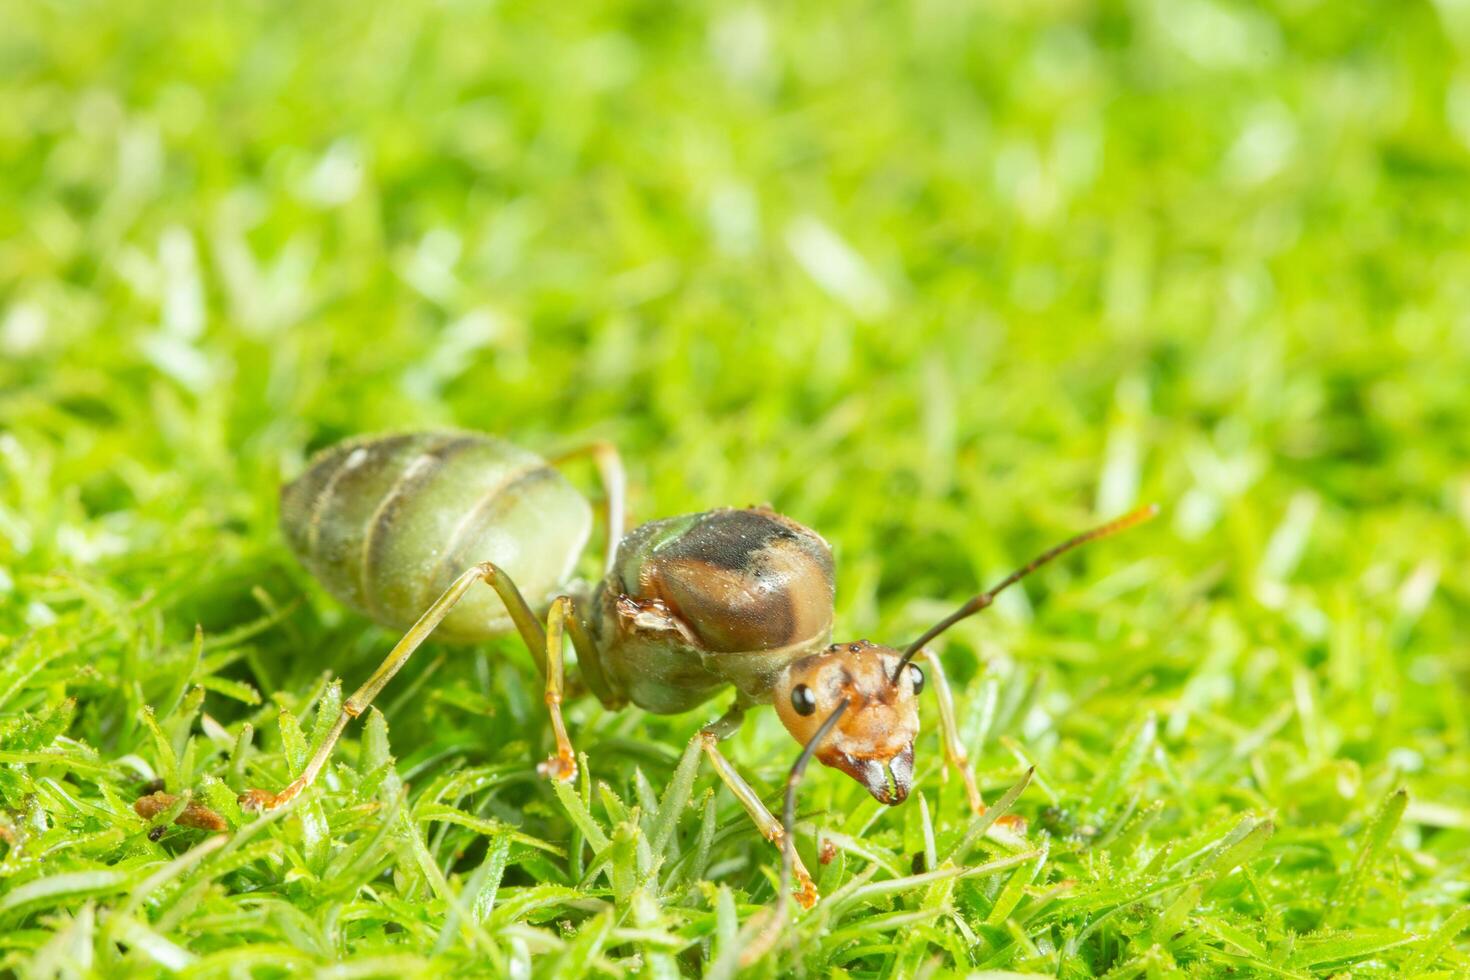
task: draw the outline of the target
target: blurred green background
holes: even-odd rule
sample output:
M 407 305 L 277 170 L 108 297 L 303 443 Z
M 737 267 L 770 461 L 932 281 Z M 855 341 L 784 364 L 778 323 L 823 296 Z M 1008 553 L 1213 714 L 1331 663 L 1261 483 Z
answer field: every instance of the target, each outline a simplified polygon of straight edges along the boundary
M 1162 520 L 1047 574 L 950 638 L 946 652 L 983 782 L 992 796 L 1039 764 L 1017 810 L 1055 833 L 1031 874 L 876 900 L 871 936 L 832 918 L 761 967 L 881 975 L 981 967 L 1069 975 L 1466 973 L 1470 774 L 1466 721 L 1470 499 L 1470 3 L 1165 0 L 875 4 L 56 2 L 0 1 L 0 723 L 8 849 L 0 860 L 0 945 L 12 970 L 265 972 L 357 956 L 368 973 L 501 964 L 532 950 L 539 972 L 725 969 L 716 885 L 748 914 L 771 897 L 771 859 L 727 796 L 718 797 L 725 873 L 642 906 L 625 894 L 554 898 L 460 935 L 454 904 L 405 850 L 344 896 L 312 890 L 329 865 L 270 856 L 208 872 L 199 908 L 176 911 L 142 883 L 201 835 L 179 829 L 151 844 L 124 805 L 138 781 L 121 758 L 162 766 L 141 707 L 166 711 L 196 684 L 231 739 L 251 720 L 262 754 L 248 765 L 202 735 L 187 772 L 255 783 L 285 777 L 276 712 L 309 713 L 325 672 L 361 679 L 392 638 L 341 610 L 292 565 L 275 527 L 275 491 L 311 450 L 356 432 L 448 425 L 491 431 L 543 452 L 610 437 L 629 460 L 634 520 L 764 500 L 827 535 L 837 555 L 839 632 L 899 642 L 1051 540 L 1148 499 L 1164 505 Z M 528 660 L 512 645 L 425 655 L 385 697 L 400 767 L 415 788 L 458 767 L 539 758 L 541 721 Z M 940 787 L 931 705 L 920 750 L 925 806 L 878 812 L 830 772 L 809 779 L 812 818 L 908 866 L 931 817 L 942 840 L 960 837 L 968 818 L 952 784 Z M 662 788 L 682 744 L 710 712 L 662 720 L 579 705 L 571 719 L 596 776 L 637 801 L 636 762 Z M 563 847 L 573 826 L 545 786 L 473 804 Z M 729 749 L 770 800 L 795 748 L 765 716 Z M 501 892 L 577 882 L 561 864 L 514 850 Z M 450 892 L 466 889 L 486 841 L 431 837 Z M 829 891 L 873 863 L 846 852 L 823 881 Z M 278 855 L 301 841 L 294 816 L 268 830 Z M 165 733 L 180 752 L 196 726 L 182 707 Z M 1249 858 L 1228 850 L 1262 826 L 1271 839 Z M 348 821 L 347 791 L 313 804 Z M 679 949 L 617 928 L 681 936 Z M 285 621 L 233 635 L 275 608 Z M 192 654 L 194 623 L 219 643 Z

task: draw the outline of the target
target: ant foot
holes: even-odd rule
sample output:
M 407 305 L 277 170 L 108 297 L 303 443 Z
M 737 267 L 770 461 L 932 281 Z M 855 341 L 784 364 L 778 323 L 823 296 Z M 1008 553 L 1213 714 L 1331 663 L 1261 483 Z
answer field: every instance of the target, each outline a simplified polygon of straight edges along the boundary
M 795 879 L 793 893 L 803 909 L 810 910 L 820 898 L 820 894 L 811 876 L 798 856 L 793 853 L 792 875 Z M 778 826 L 772 830 L 767 839 L 776 846 L 778 850 L 783 850 L 783 830 Z M 826 842 L 819 846 L 825 848 Z
M 298 779 L 289 784 L 279 793 L 272 793 L 266 790 L 250 789 L 238 795 L 237 800 L 242 809 L 252 812 L 263 812 L 281 807 L 299 795 L 306 785 L 302 780 Z
M 560 782 L 569 782 L 575 779 L 577 772 L 577 765 L 575 759 L 569 754 L 558 754 L 537 765 L 537 773 L 543 777 Z
M 955 764 L 965 784 L 967 799 L 973 815 L 978 816 L 982 815 L 987 809 L 977 785 L 973 774 L 969 767 L 967 760 L 961 760 Z
M 250 789 L 238 795 L 237 800 L 242 809 L 249 812 L 262 812 L 276 807 L 276 794 L 261 789 Z
M 799 873 L 795 893 L 796 900 L 804 910 L 810 910 L 820 899 L 820 894 L 814 882 L 808 874 Z

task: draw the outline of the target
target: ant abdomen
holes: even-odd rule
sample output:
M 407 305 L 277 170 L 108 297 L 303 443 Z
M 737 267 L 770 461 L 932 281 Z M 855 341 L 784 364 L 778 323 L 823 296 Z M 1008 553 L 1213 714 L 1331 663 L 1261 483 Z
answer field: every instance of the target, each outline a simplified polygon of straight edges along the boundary
M 406 629 L 466 569 L 479 562 L 493 562 L 512 576 L 532 605 L 543 606 L 568 580 L 591 531 L 591 508 L 584 498 L 540 456 L 493 437 L 455 432 L 423 432 L 372 437 L 330 447 L 313 458 L 305 472 L 281 491 L 281 526 L 295 555 L 335 598 L 386 626 Z M 512 625 L 501 600 L 489 589 L 468 594 L 442 623 L 437 635 L 445 640 L 475 641 L 506 632 Z

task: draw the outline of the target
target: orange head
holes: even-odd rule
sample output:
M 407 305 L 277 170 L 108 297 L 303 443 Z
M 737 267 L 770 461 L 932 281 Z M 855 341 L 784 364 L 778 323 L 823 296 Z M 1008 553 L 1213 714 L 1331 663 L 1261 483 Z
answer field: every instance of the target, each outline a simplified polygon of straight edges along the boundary
M 892 680 L 901 658 L 899 651 L 864 641 L 839 644 L 790 664 L 777 678 L 773 700 L 781 721 L 796 740 L 807 745 L 823 722 L 845 698 L 850 705 L 829 735 L 815 749 L 815 757 L 827 766 L 841 770 L 865 786 L 876 799 L 891 806 L 905 801 L 913 782 L 914 742 L 919 730 L 917 697 L 923 686 L 923 673 L 916 665 L 908 664 L 899 683 Z
M 844 771 L 866 787 L 878 801 L 892 805 L 906 800 L 912 785 L 914 757 L 913 744 L 919 728 L 917 702 L 925 677 L 913 660 L 923 646 L 960 621 L 989 606 L 999 593 L 1054 559 L 1083 544 L 1118 533 L 1153 517 L 1159 509 L 1151 504 L 1063 542 L 1016 570 L 988 591 L 974 597 L 924 633 L 901 652 L 865 641 L 833 645 L 820 653 L 795 661 L 783 670 L 774 684 L 774 704 L 784 725 L 796 740 L 806 747 L 831 718 L 832 726 L 821 742 L 805 751 L 792 775 L 796 775 L 810 752 L 825 765 Z

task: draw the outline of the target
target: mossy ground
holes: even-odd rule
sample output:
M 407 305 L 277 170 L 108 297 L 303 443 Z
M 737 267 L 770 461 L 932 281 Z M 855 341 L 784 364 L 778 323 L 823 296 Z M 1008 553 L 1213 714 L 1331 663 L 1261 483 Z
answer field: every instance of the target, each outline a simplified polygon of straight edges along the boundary
M 773 900 L 774 855 L 707 770 L 676 780 L 682 747 L 719 706 L 668 719 L 577 702 L 569 717 L 590 778 L 563 799 L 532 772 L 549 745 L 533 667 L 516 643 L 424 650 L 344 743 L 327 782 L 285 813 L 255 820 L 231 808 L 236 790 L 286 781 L 345 682 L 363 679 L 394 637 L 339 608 L 291 561 L 276 527 L 275 492 L 311 449 L 360 431 L 450 425 L 495 432 L 543 452 L 610 437 L 630 462 L 635 519 L 765 500 L 828 536 L 837 554 L 839 634 L 900 642 L 1052 540 L 1148 499 L 1165 507 L 1156 523 L 1051 568 L 943 642 L 978 774 L 991 799 L 1037 768 L 1014 808 L 1032 827 L 1025 840 L 960 843 L 970 822 L 958 782 L 941 778 L 933 704 L 926 705 L 914 798 L 887 810 L 838 772 L 814 771 L 802 792 L 804 854 L 819 829 L 838 854 L 819 874 L 827 899 L 751 972 L 900 976 L 992 970 L 1071 977 L 1470 975 L 1470 711 L 1470 9 L 1462 2 L 926 2 L 877 4 L 148 3 L 0 1 L 0 969 L 27 975 L 731 974 L 743 924 Z M 152 777 L 215 802 L 233 826 L 227 836 L 168 826 L 157 841 L 129 805 Z M 796 748 L 765 711 L 728 748 L 772 802 Z M 910 878 L 949 859 L 967 877 Z

